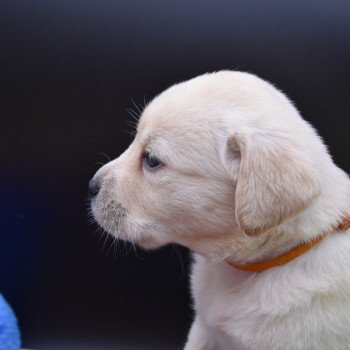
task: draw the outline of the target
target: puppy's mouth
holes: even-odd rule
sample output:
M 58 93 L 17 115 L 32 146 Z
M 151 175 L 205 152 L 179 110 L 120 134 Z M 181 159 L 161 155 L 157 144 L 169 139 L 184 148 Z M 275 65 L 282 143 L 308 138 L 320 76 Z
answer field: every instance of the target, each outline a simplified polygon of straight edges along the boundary
M 114 236 L 119 236 L 123 229 L 126 225 L 127 216 L 127 212 L 125 208 L 119 203 L 113 200 L 111 200 L 105 205 L 100 206 L 99 204 L 94 201 L 91 202 L 91 210 L 94 217 L 98 224 L 105 230 L 110 234 Z

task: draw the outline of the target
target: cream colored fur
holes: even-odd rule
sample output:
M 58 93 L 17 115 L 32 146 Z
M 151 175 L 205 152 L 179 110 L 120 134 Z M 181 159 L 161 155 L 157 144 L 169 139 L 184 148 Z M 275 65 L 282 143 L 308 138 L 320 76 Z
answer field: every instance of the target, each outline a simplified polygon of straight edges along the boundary
M 325 146 L 313 127 L 303 119 L 286 96 L 270 84 L 248 73 L 222 71 L 203 75 L 172 87 L 155 98 L 143 111 L 134 141 L 120 157 L 101 168 L 94 177 L 101 182 L 101 190 L 91 204 L 93 215 L 102 227 L 117 238 L 127 240 L 146 248 L 155 248 L 168 243 L 182 244 L 195 252 L 191 281 L 196 315 L 185 348 L 186 350 L 245 349 L 350 349 L 350 231 L 333 233 L 311 250 L 285 265 L 259 273 L 238 271 L 228 266 L 224 260 L 229 259 L 242 263 L 275 257 L 287 250 L 325 232 L 342 219 L 343 214 L 350 211 L 350 183 L 348 175 L 334 164 Z M 148 167 L 145 161 L 145 153 L 162 160 L 162 165 L 154 169 Z

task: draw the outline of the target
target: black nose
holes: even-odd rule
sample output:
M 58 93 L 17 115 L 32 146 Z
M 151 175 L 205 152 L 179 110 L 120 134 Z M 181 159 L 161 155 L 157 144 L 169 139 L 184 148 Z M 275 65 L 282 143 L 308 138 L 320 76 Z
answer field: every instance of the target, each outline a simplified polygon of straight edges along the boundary
M 95 179 L 90 179 L 88 187 L 90 195 L 93 197 L 97 195 L 100 189 L 100 183 L 99 181 Z

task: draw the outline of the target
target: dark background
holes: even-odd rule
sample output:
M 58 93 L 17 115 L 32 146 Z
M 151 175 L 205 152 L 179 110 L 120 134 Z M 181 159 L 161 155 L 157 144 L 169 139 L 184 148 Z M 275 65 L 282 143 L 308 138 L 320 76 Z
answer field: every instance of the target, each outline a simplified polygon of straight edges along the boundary
M 317 128 L 329 146 L 336 163 L 346 170 L 350 169 L 349 151 L 350 67 L 350 1 L 253 1 L 245 0 L 239 1 L 65 0 L 1 0 L 0 4 L 1 162 L 0 182 L 1 192 L 0 288 L 16 311 L 22 332 L 24 347 L 39 349 L 142 349 L 182 349 L 192 317 L 188 286 L 189 258 L 186 249 L 167 247 L 156 252 L 132 251 L 129 245 L 112 248 L 110 239 L 100 233 L 95 225 L 88 225 L 86 184 L 102 162 L 108 161 L 102 152 L 113 158 L 119 155 L 131 141 L 127 120 L 132 120 L 126 109 L 133 106 L 132 99 L 140 106 L 170 85 L 208 71 L 231 69 L 253 72 L 277 85 L 293 99 L 305 118 Z

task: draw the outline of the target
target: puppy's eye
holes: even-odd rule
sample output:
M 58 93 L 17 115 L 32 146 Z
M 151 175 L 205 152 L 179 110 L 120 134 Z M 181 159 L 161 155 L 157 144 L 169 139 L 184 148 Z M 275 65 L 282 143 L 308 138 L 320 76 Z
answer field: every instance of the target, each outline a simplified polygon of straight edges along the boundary
M 154 170 L 161 167 L 164 163 L 162 162 L 156 157 L 147 153 L 145 153 L 142 161 L 143 166 L 149 170 Z

